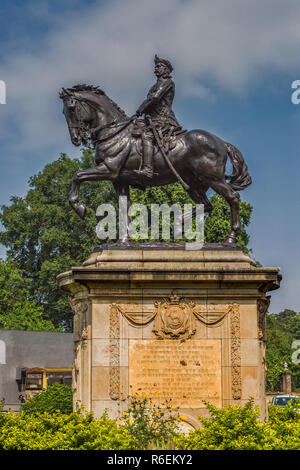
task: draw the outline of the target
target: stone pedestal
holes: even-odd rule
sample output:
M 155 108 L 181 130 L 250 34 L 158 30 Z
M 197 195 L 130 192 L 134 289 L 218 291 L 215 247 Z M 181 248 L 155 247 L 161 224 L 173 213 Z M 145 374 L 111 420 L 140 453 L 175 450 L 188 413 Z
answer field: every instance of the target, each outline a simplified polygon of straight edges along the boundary
M 75 355 L 73 371 L 74 409 L 83 404 L 98 417 L 107 409 L 110 417 L 119 417 L 127 408 L 127 396 L 136 393 L 144 393 L 159 404 L 171 398 L 174 405 L 179 407 L 190 425 L 198 427 L 198 415 L 207 415 L 203 399 L 220 407 L 231 404 L 244 404 L 251 396 L 260 407 L 262 420 L 267 416 L 265 392 L 265 313 L 270 301 L 266 293 L 279 287 L 281 276 L 278 268 L 260 268 L 238 247 L 229 247 L 208 245 L 198 251 L 186 251 L 180 247 L 175 249 L 158 249 L 142 247 L 138 249 L 107 249 L 93 254 L 84 264 L 58 276 L 61 288 L 72 294 L 70 301 L 74 314 L 74 333 Z

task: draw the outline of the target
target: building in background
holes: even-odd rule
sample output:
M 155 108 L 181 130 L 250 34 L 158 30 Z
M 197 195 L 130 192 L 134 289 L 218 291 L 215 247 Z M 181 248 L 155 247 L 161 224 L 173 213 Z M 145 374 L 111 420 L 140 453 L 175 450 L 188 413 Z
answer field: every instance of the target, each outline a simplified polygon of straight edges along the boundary
M 36 373 L 35 377 L 31 376 L 32 382 L 37 381 L 33 391 L 39 391 L 38 373 L 43 377 L 41 383 L 44 388 L 48 378 L 48 386 L 55 381 L 68 384 L 71 383 L 71 371 L 73 360 L 73 334 L 69 333 L 36 332 L 30 331 L 4 330 L 0 330 L 0 400 L 4 400 L 6 404 L 18 404 L 20 394 L 26 395 L 25 382 L 29 374 L 29 369 Z

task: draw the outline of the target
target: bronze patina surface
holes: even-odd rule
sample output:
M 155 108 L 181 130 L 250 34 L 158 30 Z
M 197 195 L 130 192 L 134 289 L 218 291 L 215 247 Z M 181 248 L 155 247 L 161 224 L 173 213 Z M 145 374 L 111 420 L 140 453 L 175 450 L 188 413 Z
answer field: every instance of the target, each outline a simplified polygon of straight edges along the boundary
M 231 230 L 224 242 L 235 244 L 240 231 L 239 198 L 238 192 L 251 184 L 248 168 L 241 153 L 235 146 L 204 130 L 183 131 L 172 110 L 175 88 L 171 75 L 173 68 L 169 61 L 155 56 L 155 73 L 157 80 L 136 112 L 131 118 L 111 99 L 100 88 L 88 85 L 77 85 L 61 91 L 60 96 L 64 104 L 64 113 L 68 126 L 72 143 L 77 146 L 91 144 L 95 150 L 95 164 L 93 168 L 76 172 L 74 176 L 69 201 L 73 208 L 80 217 L 85 218 L 86 208 L 79 201 L 79 187 L 85 181 L 111 180 L 118 195 L 129 196 L 129 186 L 144 189 L 148 187 L 165 185 L 179 181 L 196 204 L 203 204 L 205 213 L 211 211 L 212 207 L 206 195 L 207 190 L 211 188 L 228 202 L 231 212 Z M 234 171 L 230 175 L 225 175 L 226 163 L 229 156 Z M 144 119 L 139 118 L 144 115 Z

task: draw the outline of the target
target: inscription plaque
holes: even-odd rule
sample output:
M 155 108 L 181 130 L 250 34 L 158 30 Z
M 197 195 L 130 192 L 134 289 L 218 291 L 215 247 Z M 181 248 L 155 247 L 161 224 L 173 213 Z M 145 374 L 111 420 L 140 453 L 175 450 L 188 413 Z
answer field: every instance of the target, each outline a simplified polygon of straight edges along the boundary
M 131 394 L 140 394 L 144 393 L 156 403 L 161 403 L 168 399 L 172 399 L 172 404 L 181 408 L 204 408 L 202 400 L 206 400 L 218 407 L 222 407 L 221 390 L 221 341 L 217 339 L 200 339 L 183 342 L 172 340 L 129 340 L 129 382 Z

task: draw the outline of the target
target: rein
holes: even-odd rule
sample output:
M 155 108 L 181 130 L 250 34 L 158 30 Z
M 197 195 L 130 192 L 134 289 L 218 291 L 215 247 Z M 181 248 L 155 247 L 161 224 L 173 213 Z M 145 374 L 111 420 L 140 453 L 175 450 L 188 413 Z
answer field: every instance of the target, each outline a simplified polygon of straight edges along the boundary
M 90 133 L 93 145 L 107 139 L 93 139 L 92 136 L 98 132 L 114 126 L 117 127 L 121 127 L 121 129 L 118 129 L 116 133 L 108 137 L 113 137 L 124 128 L 128 125 L 134 120 L 138 117 L 135 115 L 125 121 L 119 122 L 115 119 L 112 121 L 104 125 L 100 125 L 96 127 L 88 129 L 85 125 L 83 120 L 79 111 L 78 122 L 80 123 L 76 126 L 71 126 L 81 130 L 82 137 L 85 142 L 86 140 L 86 134 Z M 96 112 L 99 110 L 94 103 L 86 103 L 86 101 L 79 97 L 73 95 L 73 99 L 79 103 L 84 110 L 84 104 L 91 106 Z

